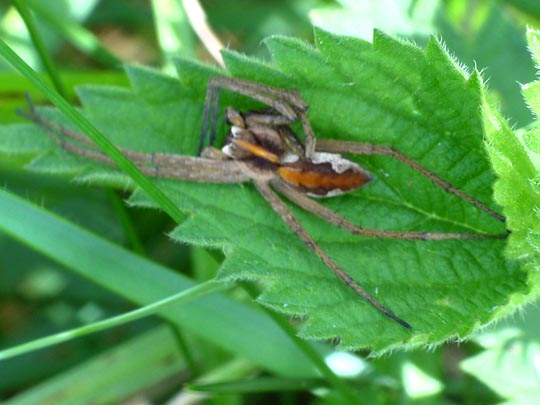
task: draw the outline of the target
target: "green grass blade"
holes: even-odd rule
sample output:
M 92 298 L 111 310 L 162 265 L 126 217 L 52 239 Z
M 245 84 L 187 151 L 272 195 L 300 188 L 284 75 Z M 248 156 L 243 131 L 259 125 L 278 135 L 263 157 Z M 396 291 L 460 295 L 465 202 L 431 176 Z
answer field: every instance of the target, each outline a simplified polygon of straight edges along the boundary
M 62 97 L 66 98 L 67 96 L 66 90 L 63 84 L 56 68 L 49 53 L 38 32 L 32 16 L 25 2 L 18 0 L 13 0 L 13 3 L 24 22 L 36 49 L 49 76 L 56 90 Z
M 172 63 L 173 57 L 183 56 L 184 57 L 196 57 L 195 36 L 189 24 L 189 21 L 183 8 L 180 1 L 174 1 L 152 0 L 151 3 L 155 21 L 156 33 L 163 60 L 164 67 L 169 70 L 173 70 L 173 65 Z
M 48 7 L 46 2 L 31 0 L 26 0 L 32 9 L 42 21 L 46 23 L 55 30 L 67 41 L 74 47 L 89 57 L 99 62 L 103 65 L 112 69 L 118 69 L 123 62 L 102 46 L 100 40 L 89 30 L 79 24 L 73 22 L 69 19 L 59 16 Z
M 41 349 L 92 333 L 94 333 L 131 322 L 156 313 L 165 307 L 174 304 L 185 303 L 198 298 L 229 288 L 233 284 L 218 283 L 211 281 L 193 287 L 133 311 L 114 317 L 77 328 L 55 334 L 39 339 L 8 349 L 0 350 L 0 361 Z
M 266 392 L 299 391 L 317 388 L 325 385 L 325 381 L 320 379 L 291 379 L 262 377 L 254 379 L 206 384 L 205 383 L 195 384 L 189 384 L 188 389 L 195 391 L 199 391 L 213 393 L 243 393 Z
M 168 327 L 160 326 L 120 344 L 94 357 L 34 385 L 17 394 L 9 399 L 9 405 L 45 404 L 66 405 L 95 402 L 98 396 L 101 403 L 122 403 L 127 398 L 168 378 L 178 378 L 179 374 L 185 372 L 186 364 L 182 356 L 178 354 L 178 349 L 175 341 Z M 196 358 L 201 361 L 201 356 Z
M 30 68 L 24 61 L 13 52 L 5 42 L 0 39 L 0 53 L 8 62 L 46 95 L 72 122 L 76 123 L 79 128 L 93 140 L 98 147 L 106 154 L 140 186 L 147 193 L 159 204 L 166 213 L 178 223 L 182 221 L 184 216 L 172 201 L 137 169 L 135 165 L 120 153 L 116 147 L 106 138 L 85 118 L 76 110 L 63 98 L 46 84 L 37 73 Z

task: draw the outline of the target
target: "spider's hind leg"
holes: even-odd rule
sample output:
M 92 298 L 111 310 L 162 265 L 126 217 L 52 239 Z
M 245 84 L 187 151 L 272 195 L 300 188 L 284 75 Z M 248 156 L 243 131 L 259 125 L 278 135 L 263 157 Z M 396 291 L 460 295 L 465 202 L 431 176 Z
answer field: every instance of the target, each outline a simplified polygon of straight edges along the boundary
M 387 239 L 430 241 L 436 241 L 456 239 L 471 240 L 494 239 L 505 239 L 508 234 L 462 233 L 428 232 L 416 231 L 400 231 L 382 230 L 366 228 L 352 223 L 340 215 L 302 193 L 293 188 L 280 179 L 272 180 L 272 186 L 290 201 L 333 225 L 343 229 L 354 235 L 359 235 Z
M 286 205 L 272 189 L 268 183 L 263 181 L 255 181 L 255 185 L 258 191 L 285 223 L 294 234 L 298 236 L 307 247 L 318 256 L 321 261 L 332 271 L 341 282 L 350 288 L 358 295 L 364 299 L 376 309 L 386 316 L 407 329 L 412 329 L 411 325 L 382 304 L 369 293 L 359 284 L 344 270 L 323 250 L 319 246 L 303 227 Z
M 318 141 L 317 150 L 334 153 L 345 153 L 370 156 L 375 155 L 382 155 L 391 157 L 397 159 L 417 172 L 428 178 L 432 183 L 446 192 L 454 195 L 481 210 L 501 222 L 505 223 L 505 217 L 478 200 L 470 196 L 463 191 L 455 187 L 441 177 L 426 168 L 408 156 L 392 147 L 384 145 L 379 145 L 349 141 L 343 141 L 327 139 Z

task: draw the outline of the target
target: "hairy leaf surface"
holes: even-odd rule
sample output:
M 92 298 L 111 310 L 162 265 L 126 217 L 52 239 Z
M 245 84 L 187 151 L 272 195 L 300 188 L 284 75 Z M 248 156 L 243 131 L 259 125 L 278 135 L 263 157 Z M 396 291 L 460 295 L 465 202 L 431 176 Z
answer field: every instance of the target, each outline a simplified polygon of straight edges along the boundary
M 274 63 L 267 64 L 230 51 L 223 52 L 229 73 L 184 59 L 177 62 L 178 80 L 144 67 L 126 67 L 132 88 L 104 87 L 85 87 L 78 90 L 85 114 L 118 146 L 137 151 L 194 154 L 197 146 L 207 82 L 210 77 L 225 74 L 284 88 L 298 88 L 310 108 L 308 113 L 317 136 L 393 146 L 485 204 L 499 210 L 491 195 L 495 177 L 483 143 L 485 125 L 493 113 L 484 108 L 483 84 L 477 72 L 466 74 L 434 39 L 424 50 L 376 32 L 373 43 L 316 31 L 316 48 L 293 38 L 271 37 L 266 42 Z M 175 240 L 224 250 L 227 256 L 218 276 L 225 279 L 251 279 L 265 286 L 259 302 L 282 312 L 303 318 L 300 334 L 309 339 L 332 339 L 349 348 L 391 349 L 400 345 L 435 343 L 453 336 L 467 336 L 476 326 L 492 321 L 525 299 L 520 295 L 527 292 L 526 273 L 519 269 L 518 261 L 504 258 L 505 240 L 417 242 L 366 238 L 351 235 L 290 204 L 291 208 L 318 243 L 371 294 L 414 327 L 410 332 L 379 313 L 344 285 L 295 237 L 250 184 L 234 185 L 198 184 L 175 180 L 156 180 L 188 218 L 171 233 Z M 458 198 L 441 191 L 427 179 L 397 161 L 387 157 L 351 157 L 375 174 L 375 181 L 365 188 L 337 198 L 320 201 L 355 223 L 372 229 L 504 233 L 506 226 Z M 100 183 L 125 185 L 127 180 L 110 169 L 63 153 L 39 130 L 28 124 L 3 129 L 1 152 L 39 154 L 30 165 L 35 170 L 65 173 Z M 222 91 L 221 110 L 229 104 L 240 110 L 261 106 L 247 98 Z M 153 204 L 138 191 L 129 200 L 134 204 Z M 227 130 L 220 116 L 218 130 L 221 141 Z M 46 111 L 57 120 L 66 123 L 53 111 Z

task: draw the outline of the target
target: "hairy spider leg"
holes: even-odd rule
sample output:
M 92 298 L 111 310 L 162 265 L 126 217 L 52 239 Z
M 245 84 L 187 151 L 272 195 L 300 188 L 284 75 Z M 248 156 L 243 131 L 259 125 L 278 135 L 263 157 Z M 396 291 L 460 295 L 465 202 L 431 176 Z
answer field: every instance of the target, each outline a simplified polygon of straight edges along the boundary
M 200 156 L 204 148 L 208 132 L 208 124 L 210 120 L 210 127 L 209 146 L 213 146 L 216 136 L 217 115 L 218 107 L 219 107 L 220 87 L 211 86 L 209 82 L 205 99 L 201 132 L 197 154 L 197 156 Z
M 240 183 L 249 181 L 250 177 L 242 163 L 232 160 L 216 159 L 216 157 L 202 158 L 181 155 L 161 153 L 144 153 L 131 151 L 121 148 L 117 149 L 133 162 L 145 175 L 164 178 L 175 178 L 197 182 L 220 183 Z M 95 148 L 95 144 L 86 136 L 62 126 L 38 112 L 27 93 L 26 97 L 30 111 L 17 110 L 18 114 L 31 121 L 41 128 L 64 150 L 89 159 L 115 167 L 117 166 L 108 156 L 96 149 L 89 149 L 63 139 L 64 136 L 69 140 L 76 141 Z
M 390 310 L 380 303 L 363 288 L 346 272 L 337 265 L 317 244 L 313 239 L 305 230 L 289 209 L 266 182 L 255 181 L 255 185 L 260 194 L 262 195 L 272 208 L 283 220 L 293 233 L 297 235 L 307 247 L 315 253 L 323 262 L 329 268 L 330 268 L 339 279 L 370 304 L 385 315 L 399 324 L 408 329 L 412 329 L 412 326 L 407 322 L 399 317 Z
M 383 145 L 375 145 L 371 144 L 347 141 L 327 140 L 325 139 L 318 142 L 317 149 L 323 151 L 337 153 L 345 153 L 370 156 L 373 155 L 381 155 L 393 157 L 405 164 L 426 177 L 438 187 L 445 191 L 454 195 L 466 201 L 499 221 L 504 223 L 506 220 L 504 216 L 488 207 L 483 203 L 465 193 L 409 157 L 392 147 Z
M 430 241 L 438 241 L 456 239 L 474 240 L 491 239 L 505 239 L 508 233 L 498 234 L 470 233 L 453 233 L 431 232 L 407 231 L 399 231 L 381 230 L 365 228 L 352 223 L 342 216 L 314 200 L 294 189 L 281 179 L 276 179 L 271 182 L 273 187 L 282 194 L 290 201 L 333 225 L 345 230 L 354 235 L 358 235 L 388 239 Z
M 305 143 L 305 157 L 311 157 L 315 150 L 316 139 L 306 114 L 308 106 L 303 100 L 297 90 L 284 90 L 240 79 L 222 76 L 211 78 L 208 84 L 203 115 L 203 121 L 198 153 L 201 153 L 208 135 L 208 123 L 210 120 L 210 127 L 209 146 L 213 145 L 216 135 L 217 113 L 219 101 L 220 91 L 223 88 L 233 92 L 247 96 L 255 100 L 263 103 L 271 107 L 282 115 L 284 119 L 281 121 L 283 125 L 292 123 L 299 119 L 302 124 L 306 138 Z
M 507 237 L 507 233 L 495 234 L 477 233 L 457 233 L 381 230 L 365 228 L 352 223 L 337 213 L 327 208 L 306 195 L 306 191 L 314 187 L 342 190 L 349 190 L 361 187 L 370 181 L 371 177 L 367 172 L 340 173 L 333 171 L 326 173 L 320 171 L 321 166 L 311 164 L 308 160 L 301 159 L 292 163 L 282 162 L 280 157 L 261 146 L 239 137 L 231 137 L 230 142 L 253 156 L 263 159 L 275 165 L 279 177 L 271 180 L 272 186 L 292 202 L 333 225 L 343 229 L 354 235 L 391 239 L 428 241 L 436 241 L 456 239 L 472 240 L 489 239 L 503 239 Z M 244 116 L 235 110 L 230 109 L 229 114 L 233 117 L 230 125 L 239 125 L 255 137 L 265 135 L 261 128 L 284 125 L 278 116 L 261 113 L 249 113 Z M 448 184 L 443 190 L 450 192 L 456 189 L 437 176 L 392 148 L 380 147 L 375 145 L 347 143 L 349 149 L 340 146 L 343 150 L 351 150 L 365 154 L 385 153 L 394 156 L 429 178 L 440 188 L 442 183 Z M 336 152 L 336 142 L 329 142 L 322 140 L 319 147 Z M 290 142 L 289 138 L 296 139 L 293 132 L 282 138 L 285 142 Z M 300 192 L 299 187 L 306 188 Z

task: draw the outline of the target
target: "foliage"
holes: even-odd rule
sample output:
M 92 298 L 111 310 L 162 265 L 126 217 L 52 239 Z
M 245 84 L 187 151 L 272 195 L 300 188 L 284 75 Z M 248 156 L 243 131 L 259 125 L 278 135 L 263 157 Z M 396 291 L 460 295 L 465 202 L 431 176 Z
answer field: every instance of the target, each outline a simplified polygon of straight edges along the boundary
M 353 237 L 290 205 L 296 215 L 325 250 L 380 300 L 415 327 L 411 333 L 392 323 L 343 286 L 267 207 L 250 185 L 208 185 L 169 180 L 153 181 L 188 218 L 169 234 L 176 241 L 226 253 L 216 277 L 220 280 L 256 280 L 263 289 L 257 300 L 267 308 L 300 318 L 299 335 L 308 339 L 330 339 L 344 348 L 368 348 L 381 352 L 399 348 L 424 347 L 455 337 L 467 337 L 479 326 L 507 315 L 537 297 L 538 235 L 538 132 L 536 124 L 515 133 L 498 111 L 497 102 L 507 108 L 508 69 L 497 78 L 498 99 L 486 90 L 482 74 L 456 63 L 438 39 L 428 39 L 424 50 L 376 30 L 372 43 L 316 29 L 314 46 L 293 38 L 276 36 L 264 40 L 272 59 L 264 62 L 230 50 L 222 52 L 231 75 L 281 87 L 297 87 L 310 106 L 309 115 L 318 136 L 392 145 L 473 196 L 505 214 L 511 235 L 508 241 L 405 242 Z M 138 65 L 125 66 L 129 87 L 99 85 L 77 87 L 83 114 L 119 147 L 147 152 L 162 151 L 190 154 L 195 153 L 207 80 L 223 71 L 179 57 L 174 62 L 178 79 Z M 376 181 L 365 189 L 323 203 L 356 223 L 372 228 L 460 232 L 503 233 L 506 227 L 462 201 L 447 194 L 402 164 L 385 157 L 354 158 L 374 173 Z M 295 345 L 261 313 L 252 311 L 244 297 L 240 302 L 220 297 L 220 304 L 201 304 L 207 315 L 185 316 L 163 315 L 185 331 L 195 358 L 209 364 L 208 347 L 219 347 L 236 358 L 241 357 L 290 380 L 206 387 L 223 393 L 313 387 L 319 384 L 314 368 Z M 112 259 L 104 261 L 101 272 L 92 271 L 102 254 L 118 247 L 110 242 L 88 254 L 76 247 L 75 238 L 45 240 L 34 246 L 21 235 L 38 235 L 41 228 L 26 219 L 51 214 L 21 210 L 20 222 L 3 222 L 5 232 L 133 302 L 143 305 L 177 292 L 180 278 L 155 266 L 126 259 L 119 268 Z M 160 206 L 122 173 L 60 151 L 54 142 L 31 124 L 17 124 L 0 128 L 0 149 L 10 170 L 24 165 L 33 171 L 51 173 L 84 182 L 135 190 L 128 200 L 132 207 Z M 386 385 L 371 371 L 360 375 L 369 388 L 356 387 L 364 397 L 393 402 L 399 394 L 414 398 L 440 395 L 451 388 L 440 383 L 441 371 L 428 370 L 433 362 L 421 353 L 375 360 L 372 366 L 406 388 L 403 393 Z M 129 237 L 139 251 L 147 250 L 152 237 L 164 231 L 162 215 L 130 207 L 129 215 L 142 218 L 130 231 L 129 218 L 120 229 L 123 208 L 116 209 L 118 220 L 106 221 L 110 209 L 94 209 L 89 198 L 74 205 L 56 208 L 102 234 L 111 234 L 121 244 Z M 126 388 L 124 395 L 187 365 L 181 361 L 170 368 L 157 366 L 154 378 Z M 258 107 L 251 100 L 224 92 L 220 104 L 245 109 Z M 37 399 L 79 377 L 68 372 L 36 392 Z M 505 397 L 514 398 L 512 385 L 500 392 L 485 374 L 481 366 L 463 365 Z M 524 86 L 523 91 L 533 113 L 538 114 L 537 81 Z M 141 364 L 158 364 L 169 354 L 165 349 L 141 359 Z M 538 33 L 530 30 L 528 40 L 538 65 Z M 55 110 L 41 110 L 58 122 L 78 129 Z M 518 123 L 528 120 L 518 107 L 507 110 Z M 417 12 L 409 22 L 415 39 L 425 31 L 414 29 L 420 18 Z M 50 295 L 63 288 L 53 278 L 47 281 Z M 255 368 L 241 366 L 230 375 L 247 376 Z M 452 21 L 455 2 L 449 2 L 447 25 Z M 124 84 L 127 80 L 116 72 L 111 82 Z M 214 22 L 227 21 L 224 15 L 210 15 Z M 187 269 L 185 262 L 176 260 L 168 264 Z M 336 384 L 338 395 L 347 396 L 348 390 Z M 137 349 L 131 348 L 126 358 L 137 358 Z M 449 44 L 466 44 L 461 38 L 453 37 Z M 316 346 L 318 353 L 328 353 L 329 346 Z M 48 229 L 60 226 L 51 216 Z M 219 133 L 223 136 L 227 127 L 220 120 Z M 193 343 L 194 335 L 211 344 Z M 136 233 L 153 232 L 141 241 Z M 427 385 L 415 387 L 419 375 Z M 92 375 L 91 366 L 79 375 Z M 445 348 L 427 356 L 439 357 Z M 483 393 L 481 403 L 494 394 Z M 104 385 L 119 380 L 103 378 Z M 10 185 L 19 180 L 7 175 Z M 511 22 L 507 30 L 518 33 Z M 178 244 L 165 249 L 171 254 Z M 262 347 L 272 348 L 261 356 Z M 203 266 L 213 262 L 206 256 Z M 85 230 L 73 228 L 74 235 Z M 214 359 L 229 357 L 219 353 Z
M 250 187 L 163 181 L 162 188 L 178 208 L 190 216 L 171 235 L 182 242 L 223 249 L 228 253 L 219 278 L 254 279 L 271 285 L 258 300 L 291 315 L 308 318 L 300 333 L 308 338 L 339 339 L 344 347 L 384 350 L 403 342 L 434 343 L 453 335 L 466 336 L 478 322 L 485 323 L 499 315 L 491 308 L 504 307 L 511 293 L 525 289 L 524 273 L 502 257 L 504 240 L 427 242 L 375 240 L 347 235 L 303 213 L 296 212 L 321 244 L 360 282 L 414 326 L 413 336 L 369 307 L 339 282 L 263 204 Z M 437 173 L 445 173 L 450 182 L 487 202 L 493 178 L 481 146 L 480 83 L 475 73 L 467 81 L 436 42 L 430 43 L 424 56 L 415 48 L 377 33 L 372 47 L 367 43 L 317 31 L 318 51 L 298 41 L 278 36 L 267 41 L 279 71 L 260 66 L 231 52 L 227 54 L 228 69 L 241 77 L 265 83 L 287 83 L 299 89 L 310 106 L 310 115 L 315 131 L 328 137 L 392 145 Z M 220 72 L 181 60 L 178 64 L 179 82 L 144 68 L 128 67 L 133 90 L 95 87 L 80 89 L 79 97 L 88 116 L 118 147 L 145 152 L 193 153 L 198 140 L 194 136 L 201 122 L 205 87 L 209 77 Z M 456 198 L 449 197 L 416 174 L 380 157 L 363 161 L 379 178 L 366 190 L 327 203 L 344 215 L 369 228 L 463 232 L 504 233 L 504 227 Z M 97 178 L 111 184 L 116 176 L 88 169 L 88 163 L 65 154 L 42 154 L 30 164 L 34 170 L 62 173 L 78 173 L 82 163 L 87 181 Z M 29 141 L 17 133 L 21 128 L 14 126 L 8 153 L 17 154 L 17 140 L 36 145 L 41 141 Z M 140 192 L 129 202 L 151 204 Z M 243 107 L 241 102 L 228 99 L 225 104 Z M 45 135 L 32 127 L 36 139 Z M 49 150 L 57 145 L 49 139 Z M 422 284 L 422 295 L 416 291 Z

